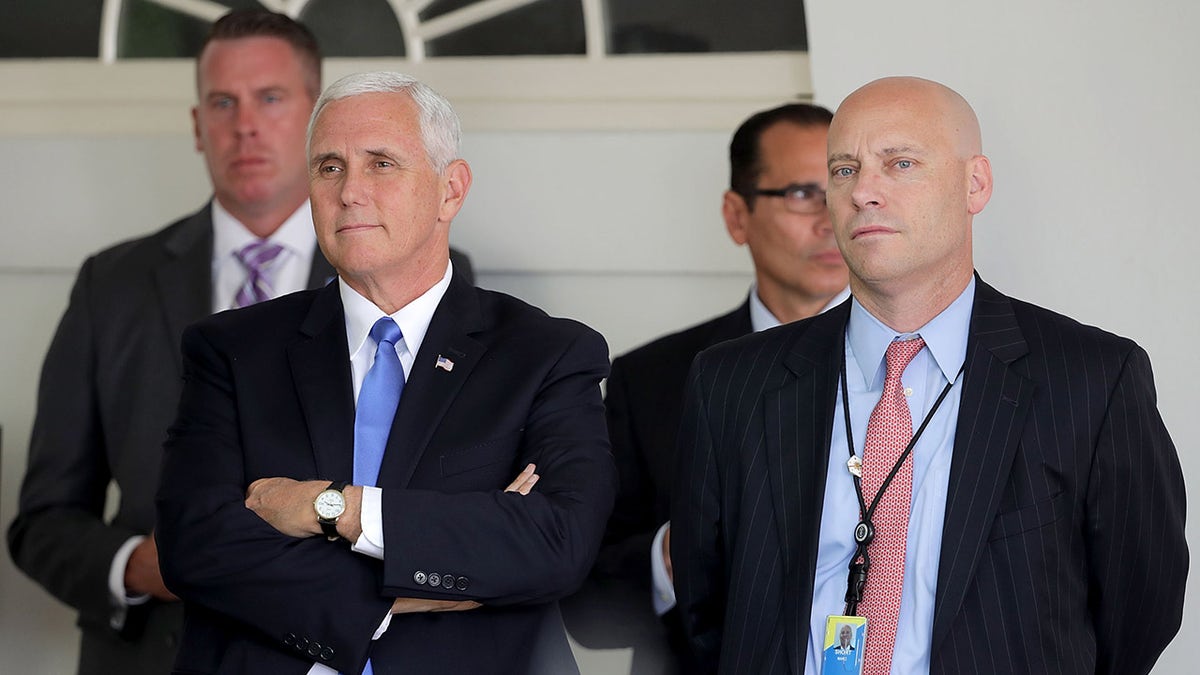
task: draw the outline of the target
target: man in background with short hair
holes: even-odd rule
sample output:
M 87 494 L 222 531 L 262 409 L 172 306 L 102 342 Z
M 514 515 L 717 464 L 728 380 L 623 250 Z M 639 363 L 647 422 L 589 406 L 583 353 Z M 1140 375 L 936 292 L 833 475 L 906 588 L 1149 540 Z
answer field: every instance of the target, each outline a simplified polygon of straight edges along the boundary
M 723 194 L 722 213 L 731 240 L 748 248 L 754 264 L 755 281 L 745 302 L 732 312 L 658 339 L 615 359 L 607 384 L 606 415 L 621 482 L 621 490 L 593 576 L 593 584 L 633 586 L 645 604 L 666 621 L 670 645 L 682 668 L 687 669 L 670 576 L 668 508 L 674 472 L 677 434 L 687 371 L 695 354 L 717 343 L 816 314 L 847 298 L 847 270 L 834 240 L 825 204 L 826 171 L 825 160 L 826 133 L 833 114 L 819 106 L 794 102 L 754 114 L 739 126 L 730 143 L 730 188 Z M 661 645 L 661 637 L 639 635 L 635 644 L 635 672 L 642 661 L 668 658 L 640 645 L 651 642 Z M 585 604 L 579 613 L 581 625 L 589 614 Z

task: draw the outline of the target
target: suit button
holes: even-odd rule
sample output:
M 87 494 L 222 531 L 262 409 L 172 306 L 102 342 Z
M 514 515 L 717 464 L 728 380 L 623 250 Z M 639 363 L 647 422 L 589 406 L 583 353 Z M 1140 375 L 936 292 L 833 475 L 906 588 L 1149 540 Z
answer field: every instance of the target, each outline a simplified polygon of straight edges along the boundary
M 455 576 L 448 574 L 443 576 L 442 583 L 442 587 L 448 590 L 454 589 L 455 585 Z
M 422 571 L 416 571 L 413 576 L 414 582 L 419 585 L 423 585 L 426 583 L 427 577 L 426 573 Z
M 466 591 L 469 586 L 469 580 L 466 576 L 461 576 L 457 579 L 455 587 L 460 591 Z
M 437 587 L 441 585 L 441 575 L 437 573 L 430 573 L 428 576 L 428 584 L 433 587 Z
M 310 642 L 307 637 L 298 637 L 294 646 L 295 646 L 296 650 L 302 653 L 305 652 Z
M 318 642 L 313 642 L 309 644 L 307 650 L 307 654 L 313 658 L 317 658 L 321 652 L 322 647 Z
M 284 636 L 283 640 L 283 644 L 290 647 L 296 645 L 297 636 L 293 633 L 290 632 Z
M 320 652 L 319 658 L 325 661 L 328 661 L 333 658 L 334 654 L 334 650 L 328 647 L 324 647 Z

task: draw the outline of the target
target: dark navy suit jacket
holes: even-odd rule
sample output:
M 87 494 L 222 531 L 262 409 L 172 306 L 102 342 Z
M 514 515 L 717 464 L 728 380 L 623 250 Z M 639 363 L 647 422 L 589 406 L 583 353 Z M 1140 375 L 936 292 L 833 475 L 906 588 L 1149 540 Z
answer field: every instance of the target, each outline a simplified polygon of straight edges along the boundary
M 187 623 L 176 672 L 303 673 L 316 661 L 344 672 L 360 672 L 369 653 L 375 673 L 556 672 L 573 667 L 555 601 L 578 587 L 595 556 L 615 492 L 615 476 L 605 430 L 599 383 L 608 370 L 606 345 L 597 333 L 573 321 L 555 319 L 507 295 L 477 289 L 455 277 L 438 306 L 411 371 L 392 428 L 380 474 L 386 559 L 381 561 L 352 552 L 345 542 L 283 536 L 243 505 L 246 486 L 264 476 L 347 481 L 352 475 L 354 408 L 343 312 L 336 284 L 212 317 L 187 329 L 183 340 L 185 383 L 177 420 L 169 432 L 158 499 L 158 535 L 164 580 L 186 601 Z M 471 611 L 397 615 L 379 641 L 370 639 L 396 597 L 480 601 L 485 607 Z M 529 496 L 501 491 L 528 462 L 536 463 L 542 479 Z M 570 663 L 544 665 L 548 650 Z M 434 366 L 440 356 L 454 362 L 451 370 Z

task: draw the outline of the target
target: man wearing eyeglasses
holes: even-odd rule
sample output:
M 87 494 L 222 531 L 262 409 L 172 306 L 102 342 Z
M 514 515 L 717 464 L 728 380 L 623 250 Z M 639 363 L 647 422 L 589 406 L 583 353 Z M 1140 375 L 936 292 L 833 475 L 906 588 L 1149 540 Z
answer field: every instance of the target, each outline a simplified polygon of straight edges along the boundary
M 603 586 L 631 582 L 652 595 L 653 610 L 666 622 L 667 639 L 682 670 L 688 671 L 677 618 L 668 551 L 670 528 L 667 522 L 676 453 L 675 448 L 687 372 L 696 353 L 719 342 L 817 314 L 847 298 L 848 273 L 833 237 L 824 197 L 827 183 L 826 138 L 832 114 L 819 106 L 792 103 L 754 114 L 737 129 L 730 144 L 731 186 L 723 195 L 722 214 L 731 239 L 748 247 L 755 267 L 755 281 L 744 303 L 731 312 L 638 348 L 614 360 L 607 387 L 607 422 L 622 484 L 592 581 Z M 647 638 L 640 635 L 634 669 L 660 669 L 646 661 L 664 658 L 641 648 Z

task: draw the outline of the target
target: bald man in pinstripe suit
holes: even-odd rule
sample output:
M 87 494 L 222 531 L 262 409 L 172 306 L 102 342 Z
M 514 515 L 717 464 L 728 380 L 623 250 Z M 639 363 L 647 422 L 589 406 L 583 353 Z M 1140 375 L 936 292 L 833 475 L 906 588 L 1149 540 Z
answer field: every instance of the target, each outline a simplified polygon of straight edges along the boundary
M 974 113 L 962 96 L 939 84 L 914 78 L 889 78 L 870 83 L 849 96 L 836 113 L 829 135 L 829 202 L 834 232 L 850 270 L 851 300 L 823 315 L 713 347 L 694 363 L 680 437 L 680 464 L 673 496 L 671 550 L 678 603 L 692 649 L 707 668 L 724 673 L 817 673 L 828 618 L 846 613 L 847 569 L 860 554 L 852 535 L 862 511 L 847 457 L 858 456 L 869 471 L 873 455 L 862 451 L 869 417 L 883 390 L 885 351 L 893 341 L 922 338 L 923 345 L 900 377 L 917 439 L 901 461 L 912 463 L 911 494 L 899 597 L 882 597 L 879 579 L 868 574 L 862 605 L 895 602 L 895 641 L 873 637 L 870 618 L 864 655 L 868 673 L 1146 673 L 1180 626 L 1188 559 L 1184 535 L 1185 495 L 1177 454 L 1158 412 L 1148 355 L 1133 342 L 1001 294 L 974 274 L 970 224 L 992 195 L 992 178 Z M 879 529 L 867 549 L 874 559 L 889 555 L 878 547 L 895 533 Z

